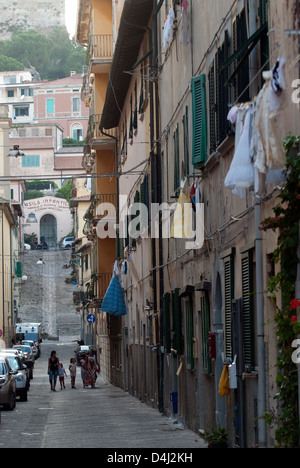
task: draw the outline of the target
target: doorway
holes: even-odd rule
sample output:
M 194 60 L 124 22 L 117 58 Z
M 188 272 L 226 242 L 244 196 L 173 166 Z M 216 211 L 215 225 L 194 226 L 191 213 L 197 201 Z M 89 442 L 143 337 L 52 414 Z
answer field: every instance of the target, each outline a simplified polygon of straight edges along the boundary
M 47 243 L 49 248 L 56 248 L 57 246 L 57 221 L 55 217 L 55 216 L 48 214 L 42 217 L 40 221 L 40 242 L 44 242 L 43 241 Z

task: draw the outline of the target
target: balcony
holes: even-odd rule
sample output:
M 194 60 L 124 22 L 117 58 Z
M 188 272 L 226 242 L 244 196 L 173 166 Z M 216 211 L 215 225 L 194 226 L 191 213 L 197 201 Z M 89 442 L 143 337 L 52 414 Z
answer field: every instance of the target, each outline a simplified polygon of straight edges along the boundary
M 96 297 L 102 301 L 104 297 L 109 286 L 110 282 L 112 278 L 112 273 L 101 273 L 97 275 L 97 292 Z
M 90 238 L 96 238 L 96 228 L 99 222 L 107 223 L 111 223 L 115 224 L 116 219 L 117 194 L 96 194 L 91 196 L 91 203 L 87 211 L 84 216 L 85 223 L 83 231 L 84 235 L 86 235 Z
M 101 114 L 94 114 L 90 115 L 87 133 L 85 142 L 84 153 L 86 155 L 91 155 L 92 149 L 101 149 L 102 145 L 106 145 L 114 146 L 115 142 L 114 142 L 113 138 L 116 134 L 116 129 L 107 130 L 104 135 L 100 130 L 99 127 L 101 119 Z
M 87 62 L 89 66 L 89 73 L 107 73 L 109 72 L 113 57 L 113 35 L 107 35 L 94 35 L 90 36 L 89 43 L 87 51 Z

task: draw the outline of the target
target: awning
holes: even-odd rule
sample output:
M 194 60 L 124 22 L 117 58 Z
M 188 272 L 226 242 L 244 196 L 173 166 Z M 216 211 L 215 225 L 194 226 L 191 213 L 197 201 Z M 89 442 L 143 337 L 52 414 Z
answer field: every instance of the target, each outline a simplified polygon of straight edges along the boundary
M 148 32 L 147 27 L 152 15 L 153 8 L 153 4 L 152 0 L 127 0 L 124 4 L 112 65 L 100 126 L 100 129 L 111 129 L 118 126 L 121 113 L 123 108 L 130 83 L 132 79 L 131 75 L 124 72 L 132 70 L 137 61 L 144 35 Z

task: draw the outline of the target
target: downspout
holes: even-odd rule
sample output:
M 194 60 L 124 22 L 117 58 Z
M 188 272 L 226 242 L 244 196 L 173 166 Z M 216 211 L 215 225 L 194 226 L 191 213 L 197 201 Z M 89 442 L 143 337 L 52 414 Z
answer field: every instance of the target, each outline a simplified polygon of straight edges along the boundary
M 150 115 L 151 159 L 151 181 L 152 203 L 161 203 L 162 194 L 161 193 L 161 152 L 159 138 L 160 123 L 159 114 L 158 82 L 155 79 L 154 83 L 150 81 Z M 152 250 L 153 291 L 154 309 L 156 313 L 159 304 L 160 315 L 159 330 L 158 363 L 158 390 L 159 410 L 162 414 L 164 410 L 163 389 L 164 370 L 163 361 L 162 347 L 163 339 L 163 296 L 164 292 L 163 275 L 163 270 L 159 268 L 159 299 L 157 294 L 156 250 L 157 246 L 156 240 L 153 236 L 151 240 Z M 152 65 L 151 67 L 153 72 L 157 72 L 157 66 L 156 59 L 158 55 L 157 32 L 157 18 L 160 10 L 163 4 L 163 0 L 161 0 L 157 4 L 157 0 L 153 0 L 152 37 L 151 36 L 152 46 Z M 159 213 L 159 237 L 158 242 L 159 264 L 163 265 L 162 250 L 162 232 L 161 213 Z
M 266 385 L 265 372 L 265 354 L 264 331 L 264 304 L 263 267 L 262 230 L 260 230 L 261 220 L 261 199 L 255 195 L 254 219 L 255 227 L 255 245 L 256 267 L 256 298 L 257 320 L 257 342 L 258 364 L 258 441 L 260 447 L 265 447 L 266 443 L 266 420 L 262 417 L 266 410 L 265 383 Z M 256 32 L 257 28 L 256 22 L 257 12 L 256 0 L 249 0 L 249 32 L 251 36 Z M 250 70 L 250 81 L 254 77 L 257 66 L 257 55 L 255 51 L 250 55 L 250 61 L 251 65 Z M 252 86 L 252 96 L 256 95 L 256 89 Z
M 3 338 L 5 335 L 5 296 L 5 286 L 4 267 L 5 267 L 4 262 L 4 214 L 4 208 L 2 205 L 1 210 L 1 221 L 2 241 L 2 305 L 3 311 L 2 309 L 3 324 L 3 328 L 2 333 L 3 331 Z

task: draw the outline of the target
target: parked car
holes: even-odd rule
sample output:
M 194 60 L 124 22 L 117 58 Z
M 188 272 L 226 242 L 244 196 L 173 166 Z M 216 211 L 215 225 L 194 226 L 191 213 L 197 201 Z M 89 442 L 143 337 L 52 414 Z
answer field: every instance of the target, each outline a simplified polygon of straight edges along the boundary
M 31 347 L 34 355 L 34 358 L 37 359 L 39 357 L 40 353 L 39 347 L 34 341 L 28 340 L 24 340 L 20 343 L 23 345 L 26 345 Z
M 16 383 L 16 396 L 19 396 L 21 401 L 27 402 L 27 394 L 29 387 L 29 383 L 27 379 L 26 371 L 23 365 L 19 356 L 14 353 L 14 351 L 3 353 L 0 350 L 0 355 L 5 357 L 12 371 L 16 371 L 18 373 L 14 376 Z
M 20 353 L 23 353 L 25 357 L 25 363 L 28 368 L 29 368 L 30 374 L 30 379 L 33 379 L 34 358 L 34 356 L 31 347 L 26 345 L 15 345 L 14 344 L 13 349 L 16 349 L 20 351 Z
M 30 386 L 30 382 L 32 371 L 30 367 L 31 365 L 32 367 L 32 361 L 28 362 L 27 357 L 23 352 L 17 349 L 9 348 L 5 349 L 1 349 L 0 354 L 13 354 L 18 357 L 25 371 L 27 380 L 27 387 L 29 391 Z M 28 366 L 27 364 L 29 364 L 29 367 Z
M 87 355 L 91 349 L 96 355 L 96 347 L 91 345 L 80 345 L 74 353 L 76 354 L 77 365 L 78 364 L 79 366 L 80 360 L 81 360 L 83 355 Z
M 75 238 L 73 237 L 67 237 L 65 238 L 64 238 L 61 244 L 61 247 L 64 248 L 71 248 L 73 245 Z
M 17 371 L 12 371 L 5 357 L 0 355 L 0 405 L 9 410 L 13 410 L 16 405 L 16 382 L 14 377 L 17 373 Z

